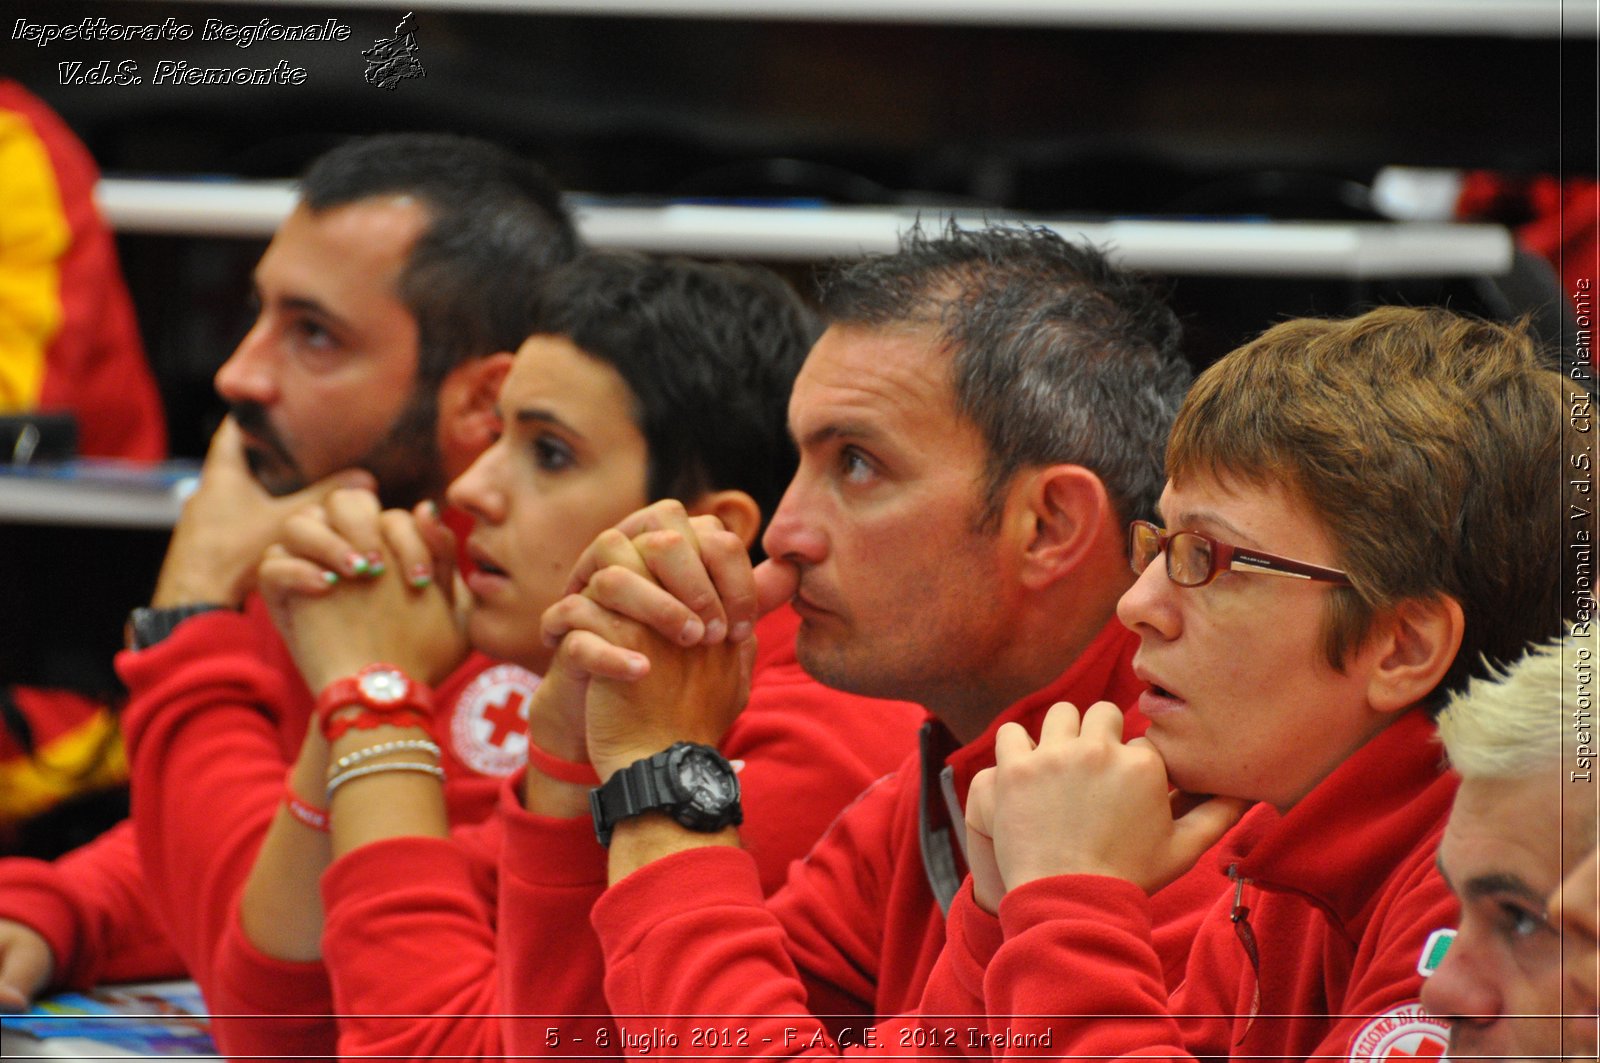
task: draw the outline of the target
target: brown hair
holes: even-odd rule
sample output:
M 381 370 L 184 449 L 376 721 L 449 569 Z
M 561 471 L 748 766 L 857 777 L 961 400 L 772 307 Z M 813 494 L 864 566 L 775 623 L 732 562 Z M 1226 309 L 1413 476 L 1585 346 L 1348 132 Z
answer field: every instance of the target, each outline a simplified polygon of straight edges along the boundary
M 1573 387 L 1541 358 L 1525 326 L 1505 326 L 1433 308 L 1384 307 L 1349 320 L 1304 319 L 1285 322 L 1223 358 L 1198 378 L 1178 415 L 1167 450 L 1168 475 L 1176 482 L 1195 473 L 1257 485 L 1284 484 L 1302 498 L 1329 531 L 1353 586 L 1331 591 L 1325 626 L 1325 654 L 1336 670 L 1367 635 L 1377 613 L 1406 599 L 1447 595 L 1459 602 L 1467 620 L 1462 644 L 1436 695 L 1459 687 L 1488 661 L 1502 665 L 1518 657 L 1530 641 L 1558 636 L 1562 629 L 1561 558 L 1565 516 L 1563 416 Z

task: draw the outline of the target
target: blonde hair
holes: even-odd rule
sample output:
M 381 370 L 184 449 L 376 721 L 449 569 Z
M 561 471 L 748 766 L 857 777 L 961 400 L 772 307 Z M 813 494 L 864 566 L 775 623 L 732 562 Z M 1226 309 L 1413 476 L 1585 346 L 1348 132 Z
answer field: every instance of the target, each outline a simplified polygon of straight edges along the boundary
M 1546 771 L 1563 757 L 1564 739 L 1580 730 L 1594 731 L 1592 724 L 1578 728 L 1573 713 L 1589 710 L 1593 697 L 1597 642 L 1587 624 L 1581 637 L 1570 627 L 1567 636 L 1534 645 L 1517 661 L 1474 680 L 1450 699 L 1438 718 L 1439 734 L 1453 768 L 1464 778 L 1515 778 Z

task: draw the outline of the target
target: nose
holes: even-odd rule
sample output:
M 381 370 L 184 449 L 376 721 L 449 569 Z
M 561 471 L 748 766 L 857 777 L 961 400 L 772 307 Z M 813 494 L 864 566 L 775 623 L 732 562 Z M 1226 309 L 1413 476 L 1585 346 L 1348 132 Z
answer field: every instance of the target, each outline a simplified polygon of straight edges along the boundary
M 1143 637 L 1148 635 L 1168 640 L 1176 638 L 1181 631 L 1181 619 L 1177 595 L 1183 592 L 1173 584 L 1166 573 L 1166 560 L 1164 553 L 1154 558 L 1120 599 L 1117 608 L 1118 617 L 1125 626 Z
M 804 463 L 785 492 L 769 523 L 762 540 L 763 549 L 769 557 L 782 559 L 798 565 L 817 564 L 827 555 L 827 537 L 819 523 L 820 512 L 805 477 Z
M 1495 980 L 1484 967 L 1471 932 L 1458 934 L 1437 970 L 1423 984 L 1421 999 L 1425 1009 L 1451 1025 L 1451 1057 L 1456 1059 L 1459 1053 L 1475 1046 L 1471 1043 L 1500 1019 L 1502 1004 Z
M 468 513 L 479 521 L 490 524 L 502 523 L 506 517 L 507 497 L 504 485 L 505 442 L 503 438 L 490 446 L 459 476 L 447 488 L 446 497 L 451 505 Z
M 219 395 L 230 403 L 253 403 L 264 407 L 272 405 L 278 397 L 279 388 L 277 359 L 267 322 L 262 318 L 257 321 L 232 354 L 215 374 L 214 385 Z

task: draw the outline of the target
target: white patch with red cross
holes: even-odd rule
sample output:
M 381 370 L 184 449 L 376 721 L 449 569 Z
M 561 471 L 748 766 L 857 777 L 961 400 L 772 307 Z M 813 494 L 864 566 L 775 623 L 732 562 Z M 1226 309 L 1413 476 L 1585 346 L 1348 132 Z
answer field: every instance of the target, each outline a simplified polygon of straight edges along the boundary
M 1411 1060 L 1443 1061 L 1448 1044 L 1448 1026 L 1424 1010 L 1420 1003 L 1411 1003 L 1396 1007 L 1372 1020 L 1354 1036 L 1349 1058 L 1352 1063 L 1404 1063 Z
M 451 724 L 451 738 L 455 753 L 465 764 L 480 774 L 503 777 L 514 773 L 526 763 L 528 743 L 528 713 L 532 696 L 540 681 L 539 677 L 518 665 L 502 664 L 488 668 L 468 684 L 456 701 Z

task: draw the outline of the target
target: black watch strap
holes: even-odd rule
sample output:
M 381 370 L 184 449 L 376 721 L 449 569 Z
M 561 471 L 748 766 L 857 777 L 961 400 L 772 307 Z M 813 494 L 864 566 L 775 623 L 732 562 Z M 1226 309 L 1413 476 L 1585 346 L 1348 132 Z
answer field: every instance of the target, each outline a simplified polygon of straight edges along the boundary
M 617 822 L 652 811 L 663 811 L 687 829 L 708 833 L 742 823 L 738 777 L 730 763 L 713 747 L 681 742 L 662 752 L 640 760 L 614 773 L 602 786 L 590 790 L 590 805 L 598 841 L 608 847 Z M 677 775 L 686 757 L 695 759 L 701 779 L 711 775 L 712 787 L 697 793 L 686 786 Z
M 124 634 L 126 647 L 130 650 L 137 651 L 149 648 L 170 636 L 182 622 L 192 617 L 214 611 L 228 609 L 228 606 L 218 603 L 194 603 L 167 607 L 139 607 L 132 610 L 126 624 Z

